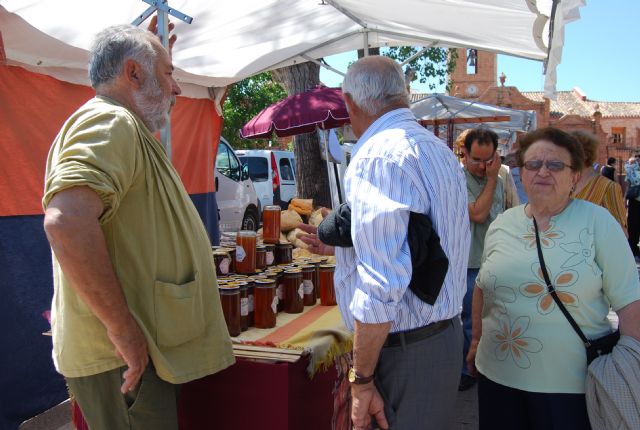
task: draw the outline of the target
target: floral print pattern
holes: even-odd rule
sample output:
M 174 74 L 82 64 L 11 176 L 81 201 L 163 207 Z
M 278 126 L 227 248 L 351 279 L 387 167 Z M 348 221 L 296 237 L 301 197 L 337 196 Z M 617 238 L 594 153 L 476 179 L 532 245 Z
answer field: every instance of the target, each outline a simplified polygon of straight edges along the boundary
M 594 235 L 592 234 L 585 228 L 579 232 L 579 241 L 561 244 L 560 247 L 565 251 L 572 255 L 560 266 L 563 268 L 567 268 L 576 266 L 582 263 L 584 263 L 592 269 L 594 275 L 598 273 L 597 267 L 594 261 L 595 250 L 594 249 Z
M 511 324 L 509 318 L 500 321 L 500 329 L 491 331 L 491 340 L 496 343 L 494 351 L 495 356 L 498 360 L 503 361 L 510 357 L 517 366 L 522 369 L 528 369 L 531 365 L 531 360 L 528 353 L 537 353 L 543 350 L 543 345 L 538 339 L 524 336 L 529 327 L 530 321 L 530 317 L 526 316 L 520 316 Z
M 514 303 L 516 300 L 516 293 L 513 288 L 504 286 L 497 286 L 497 277 L 487 270 L 486 280 L 482 284 L 486 286 L 483 290 L 483 296 L 485 303 L 492 303 L 497 309 L 498 313 L 503 314 L 507 314 L 506 303 Z
M 538 312 L 544 315 L 548 314 L 554 310 L 556 306 L 552 296 L 548 291 L 540 265 L 537 261 L 531 267 L 532 272 L 536 280 L 531 282 L 526 282 L 519 287 L 521 294 L 530 298 L 538 298 L 537 307 Z M 577 295 L 571 292 L 560 290 L 570 287 L 576 283 L 578 279 L 578 273 L 574 270 L 568 269 L 558 273 L 555 277 L 549 270 L 549 274 L 559 298 L 565 306 L 572 306 L 576 307 L 578 304 L 578 299 Z
M 543 249 L 548 249 L 554 247 L 557 240 L 561 239 L 565 236 L 563 232 L 554 230 L 555 226 L 551 221 L 549 228 L 545 231 L 539 231 L 540 238 L 540 242 Z M 535 228 L 533 224 L 528 227 L 528 231 L 522 238 L 525 243 L 525 248 L 528 250 L 536 248 L 536 239 Z

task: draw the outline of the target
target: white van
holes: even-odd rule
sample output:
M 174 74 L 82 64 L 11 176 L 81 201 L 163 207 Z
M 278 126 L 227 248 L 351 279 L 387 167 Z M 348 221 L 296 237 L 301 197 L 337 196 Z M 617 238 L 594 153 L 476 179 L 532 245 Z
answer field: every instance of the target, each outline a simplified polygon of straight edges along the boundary
M 216 199 L 219 215 L 219 227 L 221 232 L 234 232 L 242 229 L 247 230 L 257 230 L 260 219 L 260 202 L 257 198 L 256 192 L 249 176 L 248 168 L 239 161 L 232 148 L 225 139 L 221 137 L 218 148 L 215 166 L 215 181 Z
M 294 153 L 290 151 L 272 150 L 237 150 L 236 153 L 244 164 L 248 166 L 249 175 L 252 180 L 262 207 L 269 205 L 280 205 L 283 209 L 287 208 L 290 201 L 296 197 L 296 182 L 295 173 L 296 167 Z

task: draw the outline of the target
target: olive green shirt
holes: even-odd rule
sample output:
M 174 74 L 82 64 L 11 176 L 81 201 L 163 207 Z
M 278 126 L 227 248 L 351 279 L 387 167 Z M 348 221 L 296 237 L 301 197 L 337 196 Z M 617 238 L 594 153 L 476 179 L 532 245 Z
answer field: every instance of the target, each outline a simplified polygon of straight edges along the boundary
M 504 196 L 504 185 L 503 178 L 498 175 L 494 196 L 489 214 L 484 223 L 480 223 L 470 222 L 471 232 L 471 242 L 468 266 L 466 267 L 476 269 L 480 268 L 485 238 L 489 226 L 496 218 L 500 214 L 505 211 Z M 487 177 L 480 178 L 473 175 L 465 168 L 464 170 L 467 183 L 468 199 L 469 204 L 474 203 L 487 185 Z
M 88 186 L 100 196 L 105 208 L 100 221 L 113 267 L 121 285 L 130 311 L 140 326 L 148 342 L 149 354 L 160 378 L 172 383 L 183 383 L 221 370 L 234 363 L 231 343 L 222 312 L 209 239 L 197 211 L 161 145 L 142 122 L 130 111 L 105 97 L 95 97 L 77 110 L 67 121 L 53 143 L 47 162 L 43 203 L 44 209 L 56 193 L 75 186 Z M 117 356 L 103 325 L 71 287 L 53 255 L 54 293 L 52 308 L 53 355 L 57 371 L 68 377 L 89 376 L 123 366 L 124 362 Z

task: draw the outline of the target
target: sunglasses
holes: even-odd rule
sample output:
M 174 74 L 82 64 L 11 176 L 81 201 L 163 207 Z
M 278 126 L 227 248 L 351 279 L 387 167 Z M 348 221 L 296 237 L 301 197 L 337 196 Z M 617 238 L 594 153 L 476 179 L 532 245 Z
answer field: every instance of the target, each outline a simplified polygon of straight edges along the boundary
M 491 165 L 494 159 L 494 156 L 493 156 L 486 160 L 483 160 L 477 159 L 470 157 L 467 158 L 467 163 L 474 165 L 479 165 L 484 163 L 486 165 Z
M 525 169 L 532 171 L 537 171 L 541 169 L 543 165 L 551 172 L 559 172 L 565 169 L 565 167 L 572 167 L 570 165 L 558 160 L 549 160 L 545 161 L 539 160 L 530 160 L 523 163 Z

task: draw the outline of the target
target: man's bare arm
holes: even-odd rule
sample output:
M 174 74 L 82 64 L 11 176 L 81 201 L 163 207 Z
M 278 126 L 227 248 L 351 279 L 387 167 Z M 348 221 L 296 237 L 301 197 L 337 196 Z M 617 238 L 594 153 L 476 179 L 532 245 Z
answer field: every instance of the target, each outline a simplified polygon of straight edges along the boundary
M 122 357 L 129 368 L 124 374 L 125 380 L 121 389 L 125 392 L 134 388 L 148 363 L 148 354 L 146 341 L 137 323 L 129 311 L 122 289 L 113 268 L 99 220 L 104 208 L 102 201 L 94 191 L 87 187 L 81 186 L 60 191 L 52 198 L 45 212 L 44 227 L 49 241 L 63 272 L 74 290 L 104 325 L 118 355 Z

